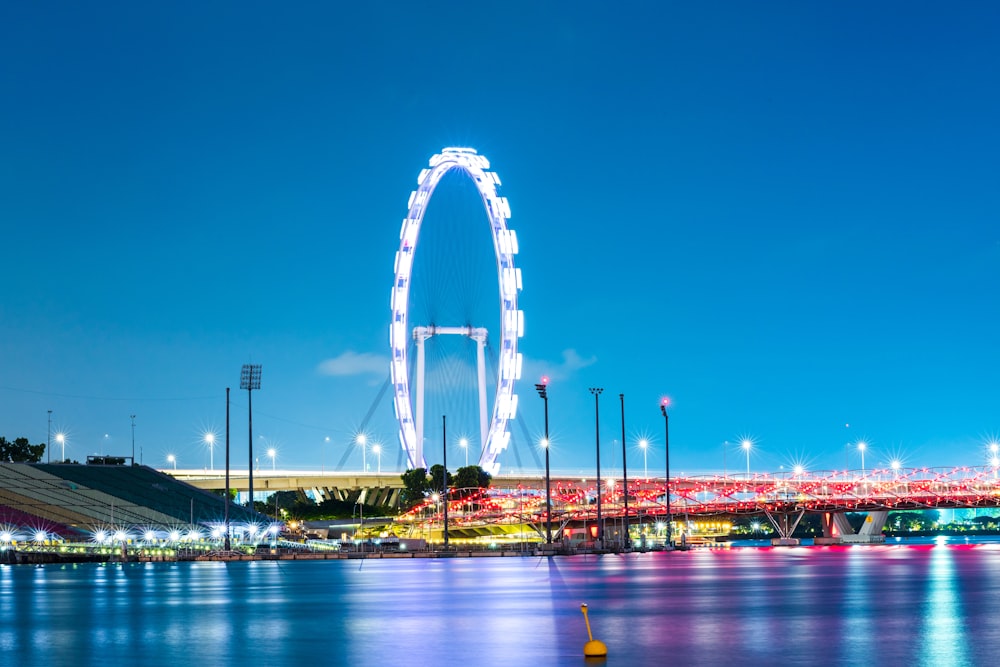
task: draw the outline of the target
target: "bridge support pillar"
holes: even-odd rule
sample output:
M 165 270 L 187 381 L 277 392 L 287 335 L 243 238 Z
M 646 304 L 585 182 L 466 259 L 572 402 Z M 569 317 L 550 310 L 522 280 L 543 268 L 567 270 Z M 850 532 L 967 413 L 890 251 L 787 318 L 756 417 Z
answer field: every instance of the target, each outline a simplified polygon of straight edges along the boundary
M 846 514 L 838 512 L 824 512 L 821 516 L 821 521 L 824 538 L 838 538 L 847 535 L 852 535 L 854 531 L 847 519 Z
M 767 517 L 778 533 L 779 537 L 771 541 L 774 546 L 795 546 L 800 543 L 798 539 L 791 537 L 805 513 L 803 509 L 791 512 L 773 513 L 769 511 L 764 511 Z

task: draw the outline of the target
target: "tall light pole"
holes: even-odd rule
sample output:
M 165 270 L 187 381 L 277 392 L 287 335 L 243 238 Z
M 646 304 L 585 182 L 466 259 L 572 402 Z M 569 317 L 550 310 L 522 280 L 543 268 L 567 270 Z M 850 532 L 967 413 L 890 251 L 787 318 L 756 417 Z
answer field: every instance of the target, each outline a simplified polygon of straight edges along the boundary
M 135 420 L 136 414 L 130 415 L 131 423 L 131 429 L 132 451 L 132 465 L 135 465 L 134 459 L 135 457 Z
M 746 456 L 746 477 L 749 481 L 750 477 L 750 454 L 753 444 L 752 440 L 746 438 L 741 443 L 741 448 L 744 449 Z
M 230 526 L 229 522 L 230 488 L 230 388 L 226 387 L 226 425 L 225 448 L 225 487 L 224 500 L 225 514 L 224 512 L 225 531 L 224 542 L 226 551 L 230 551 Z
M 448 483 L 447 476 L 448 472 L 447 459 L 446 416 L 442 415 L 442 434 L 443 456 L 443 466 L 442 485 L 443 487 L 442 500 L 444 504 L 443 518 L 444 522 L 443 535 L 445 549 L 447 549 L 449 543 L 448 526 Z
M 210 470 L 214 471 L 214 452 L 215 434 L 210 432 L 209 432 L 204 435 L 204 441 L 208 446 L 210 453 Z
M 468 440 L 465 438 L 461 438 L 459 442 L 460 446 L 465 452 L 465 466 L 468 467 Z
M 642 450 L 643 454 L 644 466 L 644 477 L 648 482 L 648 473 L 647 458 L 648 442 L 646 439 L 642 439 L 639 441 L 639 445 Z
M 602 500 L 601 491 L 600 454 L 599 417 L 599 397 L 604 388 L 592 387 L 588 390 L 595 398 L 595 428 L 596 450 L 596 475 L 597 497 L 597 547 L 600 548 L 603 544 Z
M 867 443 L 864 441 L 858 441 L 857 447 L 861 457 L 861 462 L 862 478 L 865 474 L 865 452 L 867 448 Z
M 252 419 L 252 390 L 260 390 L 262 365 L 258 364 L 243 364 L 241 371 L 241 383 L 240 388 L 248 391 L 248 483 L 249 505 L 250 510 L 254 511 L 253 470 L 254 459 L 253 454 Z
M 267 454 L 272 460 L 272 471 L 274 472 L 276 469 L 276 449 L 272 448 L 267 449 Z
M 536 391 L 543 400 L 544 410 L 544 437 L 545 461 L 546 483 L 546 544 L 552 544 L 551 521 L 551 500 L 550 477 L 549 436 L 548 407 L 547 409 L 547 386 L 549 379 L 547 376 L 543 376 L 540 383 L 535 385 Z
M 173 469 L 176 471 L 177 467 L 176 463 L 176 458 L 173 454 L 169 454 L 167 457 L 167 461 L 173 465 Z
M 56 438 L 57 442 L 61 444 L 61 449 L 62 455 L 60 461 L 61 463 L 65 463 L 66 459 L 65 454 L 65 435 L 62 433 L 57 433 Z
M 362 450 L 362 457 L 363 461 L 362 472 L 367 472 L 366 452 L 367 446 L 367 440 L 366 435 L 362 433 L 356 437 L 356 443 L 361 446 Z
M 620 392 L 621 416 L 623 467 L 624 521 L 624 549 L 630 548 L 629 520 L 628 513 L 628 484 L 626 455 L 627 451 L 626 443 L 625 424 L 624 394 Z
M 380 476 L 381 472 L 381 444 L 375 444 L 372 448 L 373 453 L 377 454 L 377 472 Z
M 667 409 L 669 402 L 669 398 L 662 398 L 660 406 L 661 412 L 664 418 L 665 434 L 665 458 L 666 462 L 665 473 L 665 494 L 666 516 L 666 541 L 665 546 L 669 549 L 672 543 L 672 521 L 670 501 L 670 477 L 669 454 L 669 421 Z
M 48 412 L 48 420 L 47 443 L 46 451 L 47 457 L 47 463 L 51 463 L 51 418 L 52 412 L 51 408 Z

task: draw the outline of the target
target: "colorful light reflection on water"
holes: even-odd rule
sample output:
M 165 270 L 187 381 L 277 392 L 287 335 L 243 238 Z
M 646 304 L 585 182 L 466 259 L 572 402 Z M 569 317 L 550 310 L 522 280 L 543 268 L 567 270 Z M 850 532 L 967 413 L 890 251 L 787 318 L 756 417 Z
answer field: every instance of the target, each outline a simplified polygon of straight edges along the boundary
M 309 562 L 178 563 L 41 566 L 0 566 L 0 656 L 10 665 L 203 664 L 362 664 L 583 665 L 582 646 L 587 638 L 579 603 L 588 602 L 594 635 L 609 646 L 607 665 L 831 664 L 994 665 L 996 641 L 1000 640 L 1000 545 L 924 545 L 698 550 L 688 552 L 545 558 L 412 559 Z

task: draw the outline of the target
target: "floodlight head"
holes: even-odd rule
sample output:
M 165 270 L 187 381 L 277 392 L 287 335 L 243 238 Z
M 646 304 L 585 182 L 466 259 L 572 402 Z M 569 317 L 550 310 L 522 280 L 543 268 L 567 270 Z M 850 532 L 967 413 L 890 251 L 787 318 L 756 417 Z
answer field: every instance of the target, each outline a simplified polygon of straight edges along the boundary
M 603 392 L 603 388 L 595 387 L 590 387 L 589 389 L 590 393 L 596 396 L 598 396 Z
M 242 366 L 241 375 L 240 388 L 248 390 L 259 390 L 261 379 L 261 364 L 245 364 Z

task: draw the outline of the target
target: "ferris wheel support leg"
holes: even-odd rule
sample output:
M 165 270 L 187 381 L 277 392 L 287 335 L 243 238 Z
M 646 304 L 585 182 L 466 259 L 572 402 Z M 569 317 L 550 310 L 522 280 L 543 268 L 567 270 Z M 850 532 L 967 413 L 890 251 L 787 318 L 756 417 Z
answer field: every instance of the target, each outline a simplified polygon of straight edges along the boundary
M 424 343 L 426 339 L 423 335 L 416 336 L 417 351 L 415 429 L 416 433 L 415 452 L 415 458 L 418 463 L 424 460 L 423 453 L 424 396 L 425 362 L 425 350 Z
M 487 430 L 488 426 L 487 417 L 487 400 L 486 389 L 485 356 L 484 350 L 485 344 L 485 337 L 477 338 L 477 364 L 478 374 L 480 438 L 481 450 L 480 461 L 485 454 L 487 442 Z

